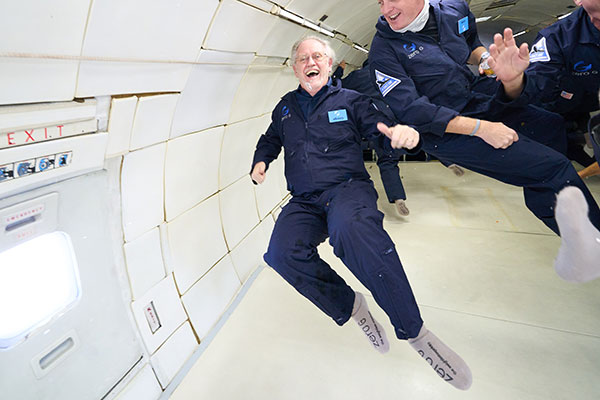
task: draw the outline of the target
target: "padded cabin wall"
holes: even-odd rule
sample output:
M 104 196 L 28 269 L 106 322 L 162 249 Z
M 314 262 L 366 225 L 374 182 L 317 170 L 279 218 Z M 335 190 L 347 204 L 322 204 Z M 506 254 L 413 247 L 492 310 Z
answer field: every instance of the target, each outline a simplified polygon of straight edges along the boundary
M 248 177 L 255 145 L 270 123 L 270 113 L 282 95 L 298 85 L 287 60 L 292 43 L 302 37 L 317 33 L 274 14 L 280 5 L 315 22 L 325 13 L 336 29 L 344 27 L 345 38 L 361 37 L 374 30 L 374 22 L 357 23 L 361 18 L 347 18 L 349 9 L 368 10 L 359 0 L 348 1 L 182 0 L 175 3 L 164 0 L 88 0 L 58 0 L 47 4 L 26 0 L 2 5 L 0 32 L 8 40 L 0 41 L 0 105 L 61 101 L 110 95 L 106 165 L 120 174 L 121 221 L 123 262 L 129 282 L 132 312 L 149 356 L 147 364 L 120 394 L 118 398 L 156 399 L 216 323 L 248 277 L 261 263 L 280 206 L 288 196 L 281 157 L 270 166 L 266 183 L 255 187 Z M 339 39 L 330 39 L 338 57 L 360 66 L 366 55 Z M 149 307 L 161 318 L 159 329 L 154 332 L 146 320 Z

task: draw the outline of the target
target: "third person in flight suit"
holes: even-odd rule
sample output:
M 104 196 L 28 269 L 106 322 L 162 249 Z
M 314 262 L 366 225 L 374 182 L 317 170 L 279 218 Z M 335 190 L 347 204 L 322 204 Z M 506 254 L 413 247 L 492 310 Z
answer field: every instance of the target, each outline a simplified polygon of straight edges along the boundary
M 600 211 L 593 197 L 569 161 L 561 152 L 567 149 L 561 116 L 529 105 L 527 85 L 533 84 L 524 75 L 529 56 L 527 46 L 517 48 L 511 31 L 506 29 L 504 36 L 497 34 L 490 49 L 489 63 L 501 83 L 496 85 L 496 93 L 490 96 L 488 88 L 482 89 L 491 79 L 474 75 L 465 64 L 479 44 L 476 38 L 475 18 L 463 0 L 379 0 L 381 14 L 369 55 L 372 80 L 376 82 L 384 99 L 401 123 L 413 126 L 421 132 L 424 150 L 440 158 L 507 183 L 523 187 L 527 207 L 555 233 L 560 233 L 553 213 L 556 195 L 564 186 L 573 185 L 580 188 L 589 206 L 591 221 L 596 227 L 600 226 Z

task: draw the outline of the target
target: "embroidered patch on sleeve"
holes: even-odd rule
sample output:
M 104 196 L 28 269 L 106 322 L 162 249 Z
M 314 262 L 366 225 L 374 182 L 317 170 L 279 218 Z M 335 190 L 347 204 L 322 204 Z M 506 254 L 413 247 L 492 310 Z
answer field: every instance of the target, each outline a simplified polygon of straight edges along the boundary
M 384 74 L 377 70 L 375 70 L 376 83 L 383 97 L 384 97 L 394 88 L 401 83 L 400 79 Z
M 533 45 L 529 55 L 530 57 L 530 63 L 539 62 L 546 62 L 551 60 L 551 58 L 547 48 L 546 39 L 547 38 L 543 37 Z

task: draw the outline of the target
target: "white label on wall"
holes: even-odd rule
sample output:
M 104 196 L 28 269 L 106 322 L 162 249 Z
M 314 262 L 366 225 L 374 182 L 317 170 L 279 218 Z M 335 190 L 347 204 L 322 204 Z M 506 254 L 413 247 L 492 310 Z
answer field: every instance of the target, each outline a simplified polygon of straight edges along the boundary
M 151 331 L 154 334 L 161 326 L 161 324 L 152 301 L 145 307 L 144 312 Z

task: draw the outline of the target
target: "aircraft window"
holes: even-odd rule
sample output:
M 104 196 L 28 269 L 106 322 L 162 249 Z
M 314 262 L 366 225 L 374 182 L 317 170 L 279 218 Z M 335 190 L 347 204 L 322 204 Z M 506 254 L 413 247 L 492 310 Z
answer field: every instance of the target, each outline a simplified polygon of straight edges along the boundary
M 48 322 L 53 318 L 60 315 L 81 296 L 81 291 L 77 263 L 69 235 L 59 231 L 39 236 L 0 253 L 0 349 L 11 348 L 29 336 L 33 330 Z

